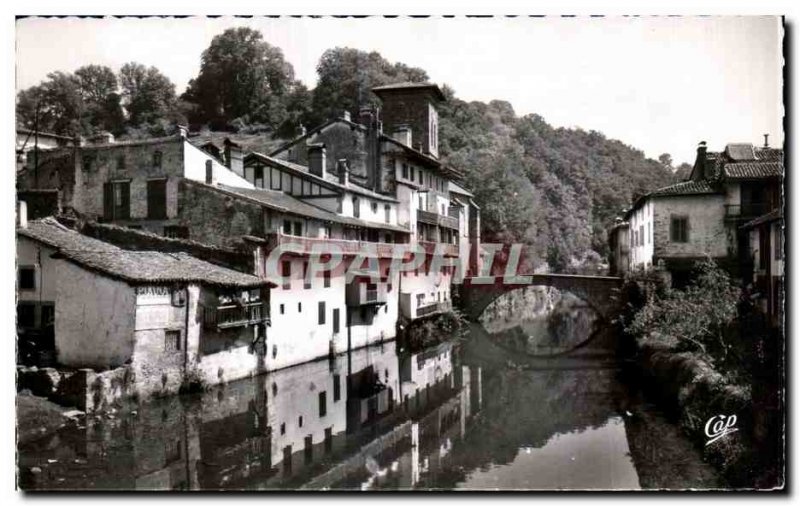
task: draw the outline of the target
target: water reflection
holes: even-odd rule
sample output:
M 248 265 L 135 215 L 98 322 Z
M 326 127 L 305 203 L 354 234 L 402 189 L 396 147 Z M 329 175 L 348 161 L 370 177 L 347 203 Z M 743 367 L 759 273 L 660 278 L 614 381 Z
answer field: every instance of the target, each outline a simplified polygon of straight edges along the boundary
M 624 383 L 614 362 L 564 358 L 535 362 L 519 360 L 519 354 L 497 346 L 497 338 L 478 325 L 463 344 L 448 342 L 416 354 L 397 353 L 395 342 L 233 383 L 202 394 L 157 400 L 126 414 L 89 420 L 85 426 L 71 427 L 20 448 L 20 483 L 23 488 L 165 490 L 198 489 L 486 489 L 632 488 L 663 486 L 704 487 L 717 485 L 717 479 L 673 426 L 651 406 L 643 403 Z M 581 317 L 567 318 L 557 315 L 540 332 L 552 333 L 566 324 L 574 333 L 589 332 Z M 36 465 L 42 473 L 29 472 Z

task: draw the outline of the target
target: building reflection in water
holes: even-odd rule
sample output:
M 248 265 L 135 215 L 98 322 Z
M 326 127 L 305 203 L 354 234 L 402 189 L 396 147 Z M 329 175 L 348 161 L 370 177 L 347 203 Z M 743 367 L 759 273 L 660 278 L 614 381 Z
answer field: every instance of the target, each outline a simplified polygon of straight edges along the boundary
M 449 342 L 415 355 L 398 355 L 393 341 L 327 360 L 319 361 L 222 386 L 201 394 L 163 399 L 141 406 L 129 416 L 88 423 L 86 429 L 67 429 L 20 450 L 20 468 L 29 468 L 51 460 L 37 476 L 24 474 L 19 478 L 23 488 L 210 489 L 344 488 L 410 488 L 419 485 L 425 474 L 440 467 L 456 439 L 463 437 L 468 419 L 481 407 L 480 370 L 461 365 Z

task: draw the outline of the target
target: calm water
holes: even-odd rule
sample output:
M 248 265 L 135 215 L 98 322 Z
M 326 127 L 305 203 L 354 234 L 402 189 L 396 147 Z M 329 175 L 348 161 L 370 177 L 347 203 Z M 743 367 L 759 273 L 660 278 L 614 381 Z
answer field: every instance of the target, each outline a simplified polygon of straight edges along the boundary
M 125 489 L 130 490 L 253 489 L 577 489 L 704 488 L 724 485 L 669 420 L 631 388 L 622 367 L 607 350 L 607 337 L 588 339 L 600 327 L 587 308 L 567 301 L 546 314 L 506 324 L 493 335 L 477 324 L 463 341 L 449 342 L 413 355 L 397 350 L 394 342 L 239 382 L 196 395 L 164 399 L 107 416 L 87 419 L 19 448 L 20 485 L 27 489 Z M 577 347 L 570 354 L 544 358 Z M 36 465 L 43 472 L 34 474 L 29 470 Z

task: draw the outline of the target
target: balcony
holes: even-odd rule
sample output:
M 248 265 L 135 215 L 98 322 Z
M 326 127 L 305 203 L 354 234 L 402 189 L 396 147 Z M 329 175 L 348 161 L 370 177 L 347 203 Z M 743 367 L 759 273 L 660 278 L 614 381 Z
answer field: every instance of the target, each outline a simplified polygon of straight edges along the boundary
M 219 330 L 237 327 L 243 327 L 263 323 L 269 323 L 269 311 L 261 301 L 242 304 L 227 304 L 214 307 L 209 307 L 203 308 L 203 321 L 204 327 Z
M 451 301 L 444 301 L 421 306 L 416 308 L 416 314 L 417 318 L 439 313 L 446 312 L 452 309 Z
M 369 284 L 357 280 L 347 285 L 345 293 L 346 297 L 346 304 L 352 307 L 359 306 L 386 304 L 387 300 L 387 288 L 386 284 L 382 283 L 375 285 Z
M 433 255 L 436 251 L 438 247 L 440 251 L 442 251 L 445 257 L 459 257 L 459 246 L 455 244 L 442 243 L 438 242 L 420 240 L 419 243 L 424 249 L 426 254 Z
M 417 218 L 419 222 L 439 226 L 441 226 L 452 229 L 457 230 L 459 229 L 459 221 L 457 217 L 446 216 L 436 213 L 423 210 L 417 210 Z
M 729 219 L 751 219 L 763 215 L 770 211 L 770 205 L 765 202 L 748 202 L 750 203 L 736 204 L 725 204 L 726 218 Z
M 281 245 L 287 250 L 303 255 L 309 255 L 314 252 L 321 254 L 336 251 L 346 255 L 367 254 L 371 249 L 375 251 L 378 258 L 394 258 L 394 247 L 403 245 L 396 244 L 331 238 L 315 238 L 287 235 L 279 232 L 267 234 L 267 249 L 270 251 Z M 402 257 L 401 252 L 397 255 Z

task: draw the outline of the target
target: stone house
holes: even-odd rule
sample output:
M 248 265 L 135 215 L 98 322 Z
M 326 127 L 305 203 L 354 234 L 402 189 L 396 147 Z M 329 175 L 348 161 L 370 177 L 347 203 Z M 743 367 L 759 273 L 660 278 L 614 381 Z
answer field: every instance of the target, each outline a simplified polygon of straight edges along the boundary
M 81 234 L 50 218 L 30 222 L 17 230 L 19 281 L 30 280 L 40 300 L 33 303 L 27 296 L 19 301 L 18 314 L 23 325 L 32 304 L 34 316 L 53 318 L 56 362 L 60 367 L 102 370 L 127 368 L 125 392 L 146 397 L 154 394 L 175 393 L 185 381 L 196 381 L 213 384 L 249 376 L 263 370 L 263 343 L 268 323 L 269 281 L 206 262 L 185 253 L 126 250 Z
M 679 284 L 687 281 L 686 277 L 695 261 L 711 257 L 737 277 L 750 270 L 748 238 L 741 230 L 741 225 L 771 209 L 780 205 L 783 175 L 783 150 L 767 147 L 757 148 L 750 144 L 728 144 L 723 152 L 707 152 L 705 143 L 701 143 L 697 151 L 697 158 L 689 178 L 685 181 L 656 190 L 639 198 L 623 216 L 630 226 L 630 268 L 646 270 L 663 263 Z
M 615 224 L 609 231 L 609 274 L 613 276 L 624 276 L 629 272 L 630 262 L 630 254 L 631 242 L 629 237 L 630 231 L 630 225 L 627 221 L 623 221 L 622 218 L 617 218 Z

